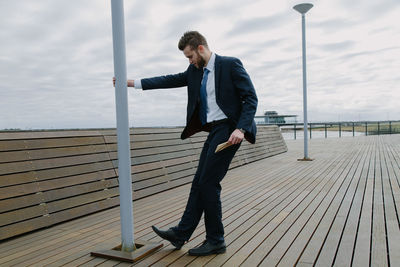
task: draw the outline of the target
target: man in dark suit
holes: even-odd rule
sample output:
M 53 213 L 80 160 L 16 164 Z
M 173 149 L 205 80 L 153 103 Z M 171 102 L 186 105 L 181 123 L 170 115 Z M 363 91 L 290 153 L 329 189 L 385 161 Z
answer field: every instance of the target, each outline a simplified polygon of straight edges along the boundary
M 209 132 L 201 153 L 197 170 L 195 174 L 186 208 L 178 225 L 167 230 L 161 230 L 154 226 L 153 230 L 161 237 L 169 241 L 178 249 L 190 238 L 201 218 L 203 211 L 206 231 L 206 240 L 201 246 L 189 250 L 189 254 L 197 256 L 224 253 L 226 249 L 222 219 L 222 212 L 220 196 L 221 188 L 220 183 L 224 177 L 231 161 L 244 138 L 251 143 L 255 143 L 256 129 L 254 118 L 257 106 L 257 98 L 254 87 L 240 60 L 236 58 L 219 56 L 209 50 L 206 40 L 198 31 L 189 31 L 182 36 L 179 42 L 178 47 L 189 60 L 190 64 L 186 71 L 181 73 L 138 80 L 128 80 L 128 85 L 145 90 L 164 88 L 173 88 L 187 86 L 188 98 L 186 126 L 181 134 L 181 138 L 185 139 L 198 132 L 203 131 Z M 219 152 L 215 153 L 216 147 L 227 140 L 232 145 Z

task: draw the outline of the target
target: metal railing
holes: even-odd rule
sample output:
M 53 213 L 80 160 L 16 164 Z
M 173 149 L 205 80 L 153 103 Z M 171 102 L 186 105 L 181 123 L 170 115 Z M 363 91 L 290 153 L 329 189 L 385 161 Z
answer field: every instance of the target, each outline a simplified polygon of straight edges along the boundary
M 308 123 L 308 128 L 310 140 L 313 136 L 313 132 L 319 131 L 319 133 L 323 132 L 325 138 L 328 138 L 328 132 L 337 132 L 339 138 L 342 137 L 343 132 L 350 133 L 354 136 L 365 135 L 365 136 L 372 135 L 392 134 L 396 134 L 400 133 L 400 120 L 392 120 L 388 121 L 368 121 L 334 122 L 314 122 Z M 297 139 L 298 132 L 303 132 L 304 123 L 271 123 L 268 125 L 278 125 L 283 133 L 289 133 L 293 132 L 294 139 Z M 265 125 L 265 123 L 257 123 L 260 125 Z

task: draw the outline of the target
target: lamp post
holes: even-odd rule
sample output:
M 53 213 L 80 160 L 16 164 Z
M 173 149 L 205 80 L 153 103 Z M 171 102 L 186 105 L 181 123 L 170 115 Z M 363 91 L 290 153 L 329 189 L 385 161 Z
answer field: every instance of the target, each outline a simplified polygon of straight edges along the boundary
M 164 244 L 145 241 L 134 241 L 133 209 L 132 198 L 131 156 L 130 151 L 130 137 L 128 113 L 127 76 L 126 67 L 124 17 L 123 0 L 111 0 L 112 29 L 113 41 L 114 71 L 116 80 L 115 85 L 116 112 L 117 122 L 118 173 L 120 201 L 121 233 L 121 245 L 117 246 L 112 249 L 93 252 L 90 253 L 93 256 L 121 261 L 125 261 L 133 263 L 140 260 L 161 248 Z
M 303 84 L 303 106 L 304 128 L 304 158 L 300 160 L 308 161 L 311 160 L 308 155 L 308 131 L 307 127 L 308 123 L 307 118 L 307 91 L 306 68 L 306 50 L 305 27 L 305 13 L 307 13 L 313 6 L 312 4 L 308 3 L 302 3 L 304 4 L 299 4 L 293 7 L 293 9 L 294 9 L 300 13 L 301 13 L 302 19 L 302 50 Z
M 115 87 L 117 126 L 118 158 L 118 174 L 120 198 L 121 233 L 121 251 L 132 252 L 135 248 L 133 228 L 132 188 L 131 169 L 130 140 L 128 111 L 127 78 L 126 66 L 125 45 L 124 23 L 123 0 L 111 0 L 112 18 L 113 47 L 114 63 L 114 69 L 116 80 Z

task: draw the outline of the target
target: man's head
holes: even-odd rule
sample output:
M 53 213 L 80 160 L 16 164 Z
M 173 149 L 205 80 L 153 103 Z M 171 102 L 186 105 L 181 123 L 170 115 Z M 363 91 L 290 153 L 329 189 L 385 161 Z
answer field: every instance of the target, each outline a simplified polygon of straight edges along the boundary
M 184 54 L 189 60 L 190 64 L 192 64 L 198 68 L 203 68 L 207 64 L 211 54 L 205 37 L 196 31 L 189 31 L 184 33 L 179 42 L 178 47 Z

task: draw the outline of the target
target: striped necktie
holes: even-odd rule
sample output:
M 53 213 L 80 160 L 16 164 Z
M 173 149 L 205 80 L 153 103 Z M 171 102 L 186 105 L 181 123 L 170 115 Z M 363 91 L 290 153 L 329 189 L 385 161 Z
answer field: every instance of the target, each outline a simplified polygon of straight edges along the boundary
M 207 123 L 207 109 L 208 111 L 207 102 L 207 92 L 206 87 L 207 89 L 207 83 L 209 70 L 205 68 L 204 71 L 203 78 L 201 83 L 200 92 L 200 120 L 203 126 L 204 125 Z

